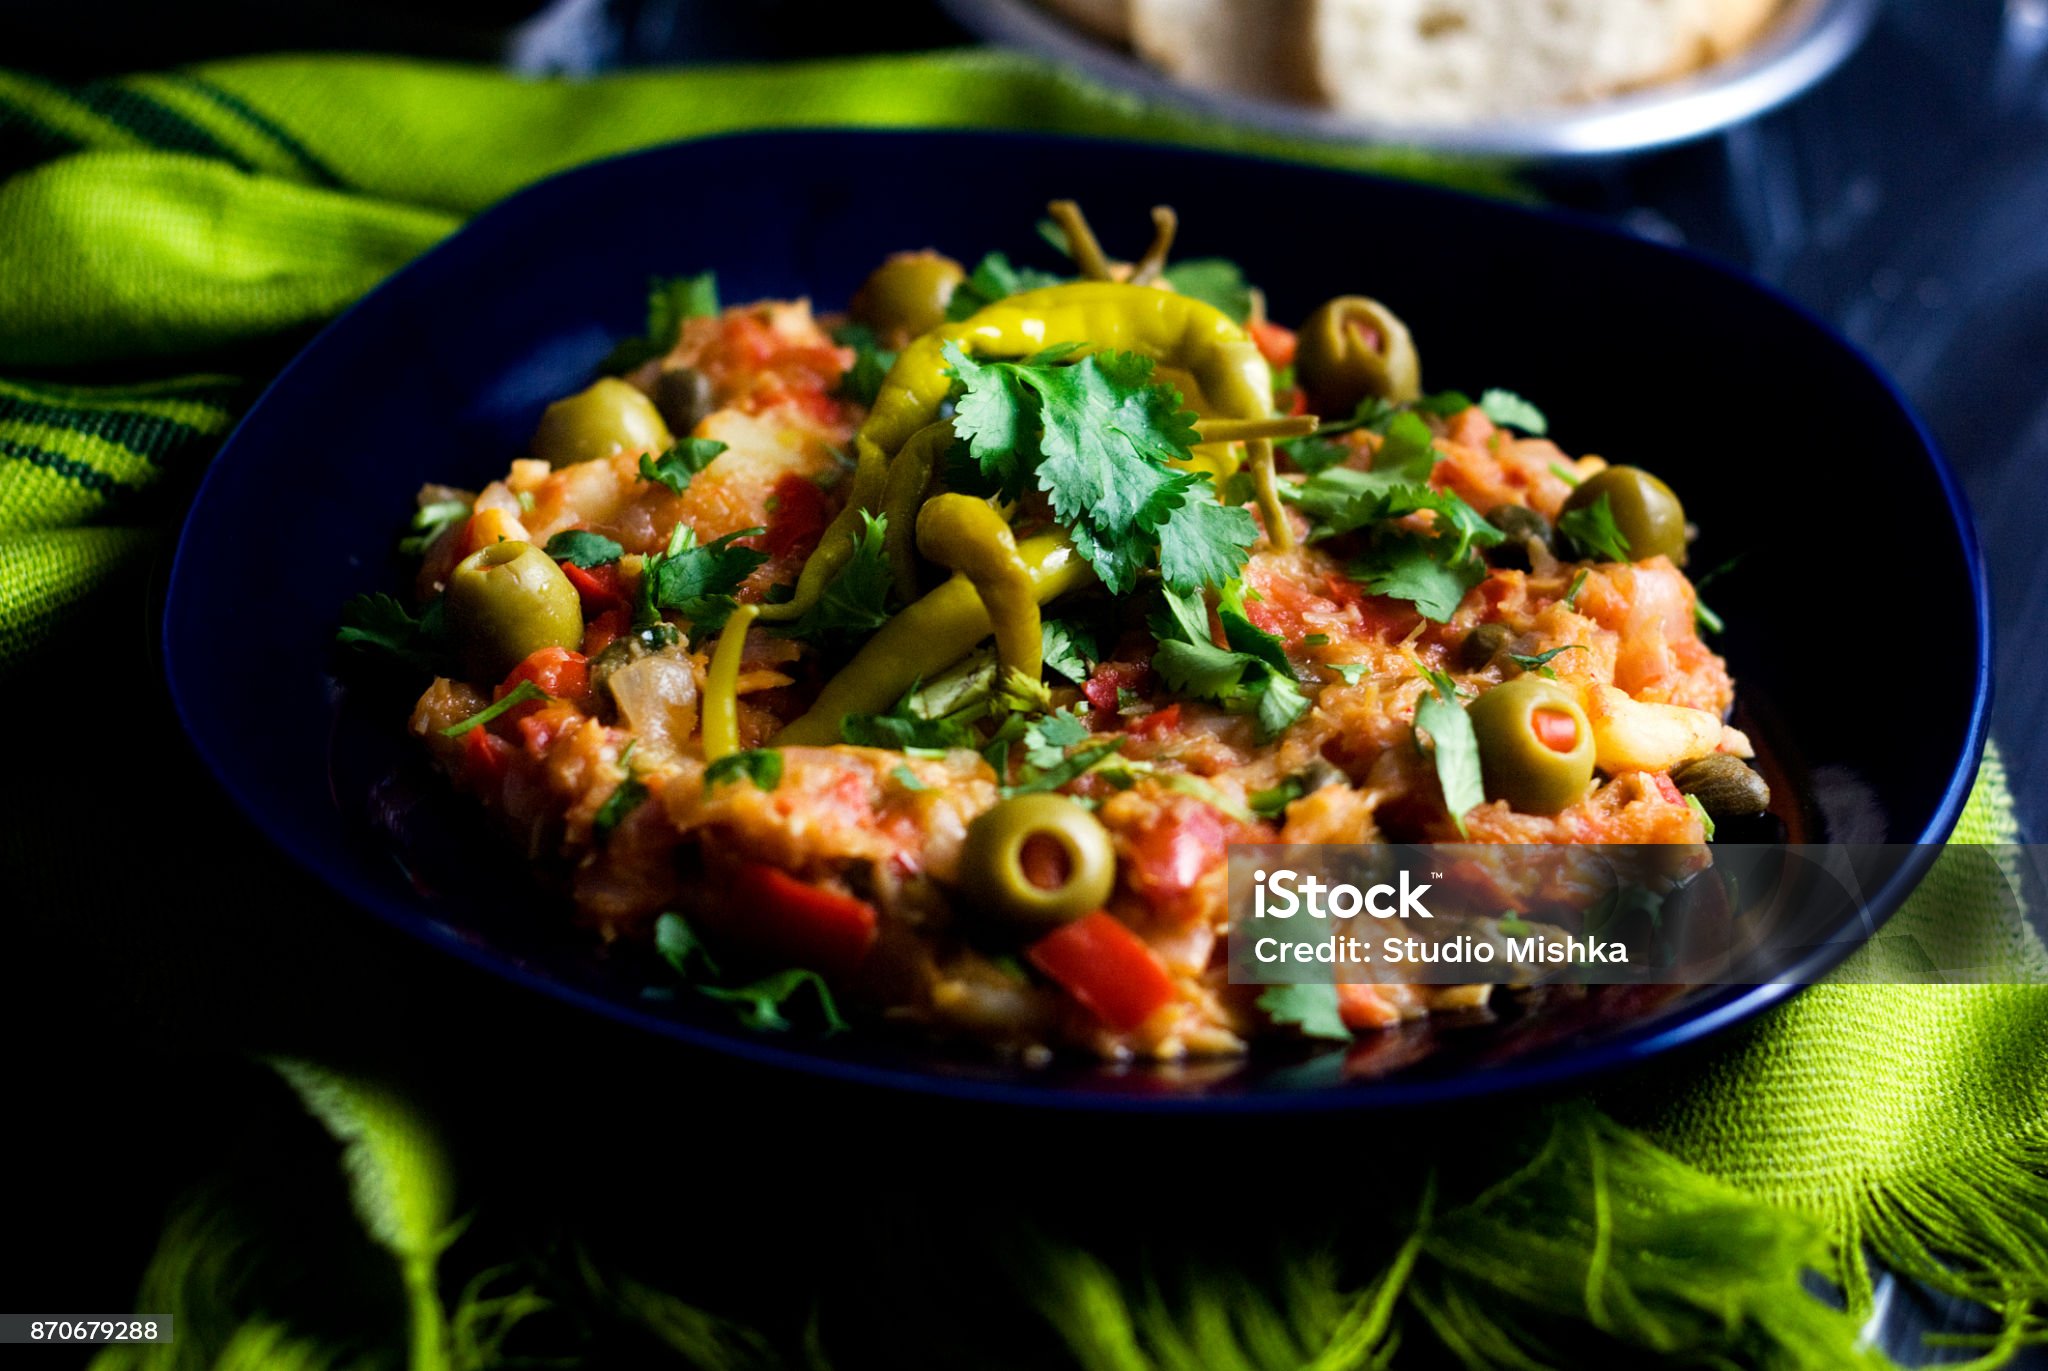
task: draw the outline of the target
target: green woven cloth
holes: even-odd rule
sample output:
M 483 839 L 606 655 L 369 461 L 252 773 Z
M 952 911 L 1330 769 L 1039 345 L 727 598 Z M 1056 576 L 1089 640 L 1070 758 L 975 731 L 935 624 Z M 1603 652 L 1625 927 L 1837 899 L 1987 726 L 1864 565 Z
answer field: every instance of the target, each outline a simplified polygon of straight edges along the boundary
M 1044 1234 L 1014 1263 L 1018 1314 L 1089 1368 L 1368 1366 L 1427 1350 L 1470 1366 L 1578 1365 L 1652 1353 L 1699 1365 L 1829 1366 L 1874 1360 L 1858 1340 L 1873 1260 L 1984 1305 L 1994 1332 L 1977 1349 L 1993 1362 L 2044 1331 L 2048 1281 L 2048 961 L 1983 868 L 1941 872 L 1851 965 L 1653 1091 L 1636 1082 L 1623 1100 L 1501 1107 L 1497 1143 L 1421 1190 L 1398 1216 L 1341 1213 L 1329 1243 L 1288 1245 L 1258 1267 L 1115 1252 L 1081 1234 Z M 1231 146 L 1489 185 L 1490 174 L 1394 154 L 1287 146 L 1111 94 L 1015 58 L 969 52 L 788 67 L 638 74 L 574 84 L 391 61 L 295 58 L 231 62 L 68 89 L 0 71 L 0 673 L 19 671 L 58 627 L 110 608 L 96 592 L 170 533 L 189 485 L 259 383 L 307 332 L 485 204 L 552 171 L 632 147 L 728 129 L 829 124 L 1035 127 Z M 299 1065 L 287 1077 L 341 1143 L 365 1230 L 401 1273 L 408 1317 L 392 1348 L 415 1367 L 504 1365 L 507 1329 L 543 1315 L 518 1258 L 494 1269 L 516 1288 L 454 1287 L 442 1259 L 481 1268 L 449 1223 L 449 1159 L 400 1095 Z M 256 1307 L 221 1252 L 264 1239 L 229 1233 L 209 1191 L 168 1228 L 137 1307 L 183 1311 L 178 1347 L 109 1352 L 107 1366 L 317 1366 L 337 1363 L 272 1297 Z M 619 1319 L 693 1366 L 830 1364 L 833 1326 L 756 1330 L 586 1261 L 574 1265 L 588 1307 L 579 1328 Z M 1915 986 L 1880 983 L 1915 944 L 1967 950 L 2037 984 Z M 1980 779 L 1957 842 L 2012 842 L 2005 784 L 1994 756 Z M 1812 1269 L 1832 1280 L 1851 1311 L 1841 1314 L 1801 1280 Z

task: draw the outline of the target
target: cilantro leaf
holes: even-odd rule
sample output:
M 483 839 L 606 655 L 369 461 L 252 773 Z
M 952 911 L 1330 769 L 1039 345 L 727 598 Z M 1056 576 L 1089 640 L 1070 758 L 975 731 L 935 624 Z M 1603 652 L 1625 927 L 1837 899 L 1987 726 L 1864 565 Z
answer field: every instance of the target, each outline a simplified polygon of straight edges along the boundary
M 654 927 L 654 947 L 681 979 L 692 980 L 695 967 L 700 966 L 706 974 L 714 976 L 719 974 L 717 965 L 699 935 L 682 915 L 672 912 L 665 912 L 657 917 Z
M 1042 655 L 1045 666 L 1076 685 L 1084 684 L 1101 656 L 1098 645 L 1087 630 L 1074 622 L 1048 619 L 1041 623 Z
M 1423 396 L 1410 403 L 1409 408 L 1413 412 L 1447 418 L 1455 416 L 1473 407 L 1473 401 L 1462 392 L 1452 390 Z
M 1222 258 L 1190 258 L 1170 266 L 1162 275 L 1177 293 L 1209 303 L 1241 326 L 1251 314 L 1252 289 L 1237 264 Z
M 1557 530 L 1570 540 L 1584 557 L 1611 562 L 1630 561 L 1630 543 L 1616 524 L 1608 495 L 1602 493 L 1591 504 L 1564 511 L 1557 521 Z
M 1256 1003 L 1275 1024 L 1294 1025 L 1307 1037 L 1347 1042 L 1355 1036 L 1342 1020 L 1337 986 L 1333 983 L 1321 983 L 1269 987 L 1259 995 Z
M 1576 601 L 1588 578 L 1588 571 L 1581 567 L 1569 586 L 1563 601 L 1567 608 L 1576 609 Z
M 1158 645 L 1152 666 L 1172 690 L 1186 696 L 1214 701 L 1236 712 L 1253 714 L 1258 738 L 1263 743 L 1283 732 L 1306 712 L 1310 704 L 1294 680 L 1281 640 L 1253 625 L 1241 612 L 1241 593 L 1233 583 L 1218 614 L 1229 647 L 1217 647 L 1209 636 L 1206 610 L 1199 596 L 1165 589 L 1166 611 L 1152 622 Z
M 889 774 L 904 789 L 914 792 L 922 792 L 932 788 L 921 779 L 905 764 L 897 764 Z
M 1411 601 L 1422 614 L 1437 622 L 1449 622 L 1466 594 L 1486 576 L 1486 566 L 1475 557 L 1447 561 L 1442 554 L 1449 551 L 1454 540 L 1401 533 L 1381 536 L 1363 557 L 1349 568 L 1351 575 L 1376 594 Z
M 1002 252 L 991 252 L 981 259 L 963 282 L 957 286 L 948 304 L 947 318 L 952 321 L 963 320 L 990 304 L 1019 293 L 1061 283 L 1064 278 L 1038 270 L 1014 267 Z
M 721 308 L 715 273 L 707 272 L 692 276 L 649 279 L 645 336 L 620 342 L 600 366 L 611 375 L 631 370 L 650 360 L 668 354 L 679 340 L 684 322 L 690 318 L 717 314 Z
M 410 522 L 411 534 L 401 539 L 398 546 L 402 554 L 419 556 L 446 531 L 467 519 L 471 512 L 471 505 L 465 501 L 452 499 L 432 502 L 418 509 Z
M 715 634 L 738 605 L 734 592 L 768 557 L 755 549 L 734 546 L 737 540 L 764 533 L 759 527 L 735 531 L 700 547 L 690 526 L 679 523 L 665 552 L 647 558 L 641 584 L 640 622 L 656 622 L 662 610 L 673 610 L 687 617 L 696 631 Z
M 787 628 L 791 635 L 811 642 L 868 635 L 888 620 L 892 575 L 884 547 L 888 516 L 862 512 L 862 529 L 851 537 L 854 552 L 829 583 L 819 599 Z
M 779 786 L 783 772 L 783 758 L 779 749 L 748 749 L 733 753 L 708 764 L 703 775 L 704 788 L 707 793 L 721 783 L 746 778 L 760 791 L 773 791 Z
M 692 478 L 706 468 L 714 459 L 727 450 L 728 445 L 718 440 L 685 437 L 658 459 L 643 454 L 639 461 L 639 472 L 643 480 L 663 485 L 678 496 L 682 494 Z
M 1499 426 L 1514 428 L 1535 436 L 1546 436 L 1548 431 L 1547 418 L 1539 408 L 1512 391 L 1496 388 L 1484 392 L 1479 402 L 1479 407 L 1489 420 Z
M 911 702 L 918 691 L 915 687 L 888 712 L 880 714 L 846 714 L 840 721 L 841 740 L 852 745 L 898 750 L 926 749 L 931 750 L 972 749 L 976 738 L 968 725 L 953 717 L 926 718 L 914 712 Z
M 397 599 L 380 591 L 354 597 L 344 605 L 335 639 L 338 646 L 366 655 L 387 657 L 405 666 L 434 675 L 444 674 L 449 654 L 442 619 L 442 600 L 432 601 L 416 619 Z
M 605 536 L 581 529 L 571 529 L 554 534 L 546 543 L 544 551 L 557 561 L 588 569 L 616 562 L 622 557 L 624 550 L 621 544 Z
M 1263 818 L 1273 819 L 1282 816 L 1289 805 L 1307 793 L 1305 785 L 1299 777 L 1287 777 L 1274 787 L 1251 792 L 1247 796 L 1247 805 L 1254 814 Z
M 961 385 L 953 425 L 982 477 L 1008 499 L 1022 494 L 1027 476 L 1049 497 L 1054 514 L 1108 590 L 1127 594 L 1141 573 L 1156 564 L 1169 585 L 1182 590 L 1223 583 L 1242 566 L 1257 529 L 1248 511 L 1218 504 L 1213 485 L 1205 475 L 1176 469 L 1199 439 L 1178 389 L 1155 381 L 1153 359 L 1132 353 L 1100 352 L 1063 364 L 1065 352 L 1018 361 L 975 361 L 953 342 L 943 351 Z
M 784 1012 L 795 995 L 807 988 L 814 992 L 827 1035 L 845 1031 L 847 1027 L 827 983 L 819 973 L 805 968 L 789 968 L 741 986 L 698 986 L 702 995 L 734 1005 L 744 1026 L 759 1031 L 785 1031 L 792 1026 Z
M 1466 836 L 1464 813 L 1485 801 L 1476 735 L 1467 713 L 1452 694 L 1446 695 L 1440 685 L 1418 703 L 1413 724 L 1418 734 L 1427 732 L 1433 745 L 1434 765 L 1445 801 L 1461 836 Z
M 1506 654 L 1510 660 L 1525 672 L 1540 672 L 1549 676 L 1554 676 L 1548 665 L 1556 657 L 1566 652 L 1574 650 L 1584 650 L 1584 644 L 1570 643 L 1533 655 L 1510 653 Z
M 1120 750 L 1122 739 L 1114 739 L 1074 753 L 1056 764 L 1040 769 L 1034 768 L 1035 773 L 1022 779 L 1018 783 L 1001 787 L 1004 798 L 1054 791 L 1076 779 Z
M 854 349 L 854 361 L 840 379 L 837 394 L 864 406 L 874 405 L 881 385 L 896 358 L 897 353 L 882 347 L 873 330 L 863 324 L 847 323 L 834 330 L 832 336 L 835 342 Z
M 442 736 L 452 738 L 461 736 L 502 716 L 520 704 L 549 698 L 546 692 L 531 679 L 522 679 L 510 691 L 490 705 L 458 722 L 439 730 Z
M 1343 464 L 1353 455 L 1354 449 L 1350 446 L 1319 433 L 1296 439 L 1284 440 L 1276 445 L 1277 450 L 1286 456 L 1302 472 L 1312 475 Z
M 631 770 L 630 759 L 636 743 L 629 743 L 619 759 L 619 764 L 626 772 L 619 784 L 600 806 L 593 818 L 591 831 L 598 842 L 605 843 L 621 821 L 647 799 L 649 791 Z

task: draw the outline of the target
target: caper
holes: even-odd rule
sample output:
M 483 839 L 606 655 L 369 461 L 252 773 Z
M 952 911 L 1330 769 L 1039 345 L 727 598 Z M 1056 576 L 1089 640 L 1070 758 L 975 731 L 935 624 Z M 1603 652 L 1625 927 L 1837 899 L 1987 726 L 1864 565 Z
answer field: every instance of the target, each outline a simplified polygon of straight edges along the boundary
M 1297 337 L 1296 376 L 1313 408 L 1323 416 L 1348 416 L 1364 398 L 1375 397 L 1397 404 L 1415 400 L 1422 394 L 1419 356 L 1405 322 L 1379 302 L 1364 296 L 1340 296 L 1326 303 L 1308 318 Z
M 591 690 L 601 698 L 612 674 L 621 668 L 644 657 L 677 646 L 682 638 L 680 630 L 664 621 L 625 632 L 589 660 L 588 679 Z
M 703 373 L 692 367 L 679 367 L 660 372 L 653 384 L 650 397 L 672 434 L 688 434 L 717 407 L 711 383 Z
M 1536 510 L 1518 504 L 1505 504 L 1496 508 L 1486 516 L 1489 522 L 1505 535 L 1502 542 L 1486 550 L 1485 557 L 1493 566 L 1518 570 L 1528 570 L 1531 566 L 1531 541 L 1541 544 L 1546 550 L 1553 550 L 1552 538 L 1553 530 L 1548 520 Z
M 579 595 L 554 560 L 528 542 L 504 540 L 486 546 L 456 565 L 448 579 L 445 603 L 446 623 L 462 657 L 470 681 L 497 682 L 533 652 L 551 646 L 574 650 L 581 644 L 584 628 Z
M 1481 670 L 1506 648 L 1514 636 L 1509 629 L 1499 623 L 1484 623 L 1475 627 L 1465 638 L 1460 647 L 1460 663 L 1470 669 Z
M 1670 774 L 1680 793 L 1693 797 L 1714 821 L 1754 816 L 1766 812 L 1771 800 L 1770 789 L 1762 777 L 1740 759 L 1724 753 L 1715 753 L 1681 765 Z
M 953 292 L 966 277 L 959 262 L 931 250 L 894 254 L 872 273 L 851 301 L 850 315 L 893 343 L 899 343 L 944 324 Z
M 1576 699 L 1561 686 L 1530 674 L 1485 691 L 1467 710 L 1479 745 L 1483 785 L 1488 798 L 1504 800 L 1516 811 L 1534 814 L 1555 814 L 1583 798 L 1594 774 L 1595 748 L 1591 726 Z
M 1629 559 L 1639 561 L 1662 553 L 1680 567 L 1686 563 L 1686 517 L 1681 503 L 1668 485 L 1650 473 L 1631 466 L 1611 466 L 1579 483 L 1565 503 L 1566 512 L 1590 507 L 1605 496 L 1616 527 L 1627 542 Z
M 620 378 L 605 377 L 579 393 L 548 405 L 535 431 L 531 445 L 533 454 L 560 468 L 628 452 L 664 451 L 675 442 L 654 403 L 644 394 Z
M 1116 861 L 1109 833 L 1092 814 L 1067 797 L 1049 793 L 1017 796 L 1001 801 L 970 823 L 960 855 L 959 883 L 978 911 L 1005 923 L 1038 929 L 1063 924 L 1103 907 L 1115 883 Z

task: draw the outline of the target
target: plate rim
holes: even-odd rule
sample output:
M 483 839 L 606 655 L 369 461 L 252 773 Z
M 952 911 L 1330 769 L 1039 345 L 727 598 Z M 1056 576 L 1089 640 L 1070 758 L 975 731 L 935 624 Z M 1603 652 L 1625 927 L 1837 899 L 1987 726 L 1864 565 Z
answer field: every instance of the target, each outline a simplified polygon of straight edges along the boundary
M 183 655 L 176 637 L 188 561 L 199 556 L 192 543 L 194 518 L 236 462 L 250 422 L 338 332 L 390 294 L 404 291 L 467 249 L 467 240 L 500 231 L 531 203 L 582 182 L 688 153 L 706 145 L 940 139 L 1088 146 L 1282 167 L 1302 176 L 1384 184 L 1440 202 L 1484 204 L 1489 211 L 1544 220 L 1682 259 L 1740 288 L 1757 291 L 1844 350 L 1880 385 L 1912 430 L 1940 488 L 1970 585 L 1976 652 L 1963 748 L 1925 827 L 1913 840 L 1921 849 L 1880 887 L 1871 902 L 1888 920 L 1933 862 L 1933 849 L 1951 836 L 1982 764 L 1992 698 L 1993 628 L 1987 568 L 1962 483 L 1926 424 L 1893 379 L 1865 350 L 1778 288 L 1699 250 L 1644 240 L 1589 214 L 1480 196 L 1442 186 L 1240 152 L 1116 138 L 969 129 L 806 128 L 753 131 L 670 142 L 579 165 L 533 183 L 493 204 L 363 295 L 304 345 L 251 403 L 209 462 L 180 523 L 157 632 L 164 683 L 187 742 L 246 819 L 300 868 L 365 913 L 471 966 L 617 1023 L 756 1065 L 792 1070 L 815 1080 L 882 1087 L 924 1097 L 1033 1108 L 1116 1114 L 1300 1115 L 1373 1108 L 1437 1107 L 1492 1096 L 1508 1097 L 1600 1076 L 1713 1036 L 1780 1003 L 1833 968 L 1852 948 L 1819 947 L 1768 985 L 1722 987 L 1670 1023 L 1626 1029 L 1578 1051 L 1424 1080 L 1404 1081 L 1398 1076 L 1298 1091 L 1139 1093 L 967 1077 L 835 1057 L 738 1028 L 714 1030 L 568 983 L 532 969 L 490 944 L 469 940 L 429 913 L 388 900 L 349 865 L 333 866 L 288 824 L 275 822 L 258 794 L 198 728 L 183 685 Z
M 1046 12 L 1035 0 L 939 0 L 954 22 L 986 41 L 1046 58 L 1136 96 L 1272 134 L 1339 144 L 1364 144 L 1448 153 L 1519 158 L 1593 159 L 1639 153 L 1701 139 L 1773 110 L 1828 78 L 1861 47 L 1876 22 L 1882 0 L 1792 0 L 1770 29 L 1744 51 L 1691 74 L 1580 104 L 1463 124 L 1406 124 L 1378 120 L 1236 92 L 1206 90 L 1176 81 L 1138 58 Z

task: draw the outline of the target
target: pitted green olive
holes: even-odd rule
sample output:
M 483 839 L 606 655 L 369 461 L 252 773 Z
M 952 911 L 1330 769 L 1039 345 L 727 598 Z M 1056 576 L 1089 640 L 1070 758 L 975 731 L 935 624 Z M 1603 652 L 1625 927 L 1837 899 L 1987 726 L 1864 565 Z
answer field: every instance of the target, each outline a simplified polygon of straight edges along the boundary
M 929 331 L 946 321 L 947 309 L 955 289 L 966 277 L 960 262 L 928 250 L 894 254 L 872 273 L 854 297 L 849 308 L 852 317 L 896 344 Z
M 1534 814 L 1555 814 L 1583 798 L 1592 779 L 1595 762 L 1594 734 L 1583 711 L 1572 695 L 1558 684 L 1528 674 L 1484 692 L 1467 710 L 1479 745 L 1484 788 L 1489 799 L 1505 800 L 1514 810 Z
M 1686 563 L 1686 519 L 1682 505 L 1669 486 L 1655 476 L 1634 466 L 1612 466 L 1584 480 L 1573 490 L 1564 507 L 1567 512 L 1592 506 L 1605 495 L 1617 529 L 1628 542 L 1629 557 L 1637 561 L 1662 554 L 1681 567 Z
M 1042 929 L 1069 922 L 1104 906 L 1115 884 L 1116 860 L 1108 832 L 1092 814 L 1071 800 L 1056 794 L 1031 794 L 1003 800 L 970 823 L 960 857 L 959 880 L 976 913 L 1028 929 Z
M 560 468 L 628 452 L 663 452 L 675 442 L 653 401 L 627 382 L 607 376 L 579 393 L 548 405 L 534 434 L 531 447 L 534 456 L 547 460 L 553 468 Z
M 1396 404 L 1416 400 L 1421 394 L 1420 362 L 1411 334 L 1401 319 L 1378 301 L 1362 296 L 1340 296 L 1326 303 L 1307 319 L 1298 336 L 1295 373 L 1312 409 L 1325 416 L 1340 417 L 1351 413 L 1362 399 L 1373 396 Z
M 497 682 L 534 651 L 551 646 L 574 650 L 581 645 L 584 628 L 579 595 L 554 560 L 528 542 L 507 540 L 486 546 L 459 563 L 450 574 L 445 599 L 446 623 L 461 654 L 468 678 L 475 682 Z

